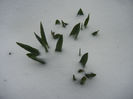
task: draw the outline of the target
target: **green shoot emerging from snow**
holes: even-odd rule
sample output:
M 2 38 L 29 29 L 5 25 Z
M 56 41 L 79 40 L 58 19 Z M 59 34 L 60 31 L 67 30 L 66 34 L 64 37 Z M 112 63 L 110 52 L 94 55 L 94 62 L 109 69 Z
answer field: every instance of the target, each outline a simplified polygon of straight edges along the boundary
M 88 60 L 88 53 L 85 53 L 82 57 L 80 61 L 80 63 L 81 63 L 84 68 Z
M 35 35 L 37 39 L 40 43 L 45 49 L 46 52 L 48 52 L 48 48 L 45 42 L 35 33 L 33 34 Z
M 45 34 L 43 26 L 41 22 L 40 23 L 40 30 L 42 42 L 44 42 L 47 47 L 48 49 L 49 47 Z
M 90 17 L 89 13 L 86 19 L 85 18 L 84 27 L 86 28 L 88 24 Z
M 60 35 L 59 40 L 57 42 L 55 51 L 61 52 L 62 51 L 63 39 L 63 35 Z
M 86 77 L 84 76 L 83 76 L 80 81 L 80 84 L 83 85 L 84 85 L 86 81 Z
M 80 31 L 80 23 L 79 23 L 75 25 L 72 30 L 70 34 L 70 36 L 73 36 L 76 40 Z
M 65 23 L 62 19 L 61 21 L 62 23 L 62 27 L 64 27 L 65 28 L 68 24 L 69 23 Z
M 77 16 L 80 15 L 84 15 L 84 14 L 81 8 L 80 8 L 77 14 Z
M 56 39 L 60 38 L 61 34 L 55 34 L 55 32 L 51 31 L 51 34 L 54 39 Z
M 74 74 L 73 75 L 73 80 L 76 81 L 77 80 Z
M 58 19 L 55 21 L 55 25 L 57 25 L 61 24 L 59 20 Z
M 30 52 L 36 56 L 38 56 L 40 53 L 37 49 L 30 46 L 22 43 L 16 42 L 19 46 Z
M 92 33 L 93 36 L 97 36 L 99 31 L 99 30 L 96 31 Z
M 19 46 L 30 52 L 31 53 L 25 54 L 30 58 L 43 64 L 44 64 L 46 63 L 42 60 L 36 57 L 41 53 L 38 51 L 38 50 L 28 45 L 16 42 Z
M 46 38 L 45 34 L 42 23 L 40 21 L 40 31 L 41 37 L 39 37 L 35 32 L 34 34 L 37 39 L 40 43 L 45 49 L 46 52 L 48 52 L 48 48 L 49 48 Z
M 89 79 L 95 77 L 97 75 L 95 73 L 91 73 L 89 74 L 85 74 L 85 76 Z
M 36 57 L 38 56 L 33 55 L 35 54 L 29 53 L 25 55 L 29 56 L 28 57 L 36 61 L 42 63 L 40 64 L 44 64 L 46 63 L 42 60 L 38 58 Z

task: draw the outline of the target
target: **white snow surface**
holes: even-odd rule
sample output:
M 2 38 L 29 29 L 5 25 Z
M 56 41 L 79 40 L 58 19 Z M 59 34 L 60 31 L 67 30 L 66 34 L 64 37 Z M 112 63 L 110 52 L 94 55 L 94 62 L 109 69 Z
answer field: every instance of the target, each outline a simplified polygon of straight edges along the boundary
M 0 65 L 0 99 L 133 99 L 133 43 L 133 0 L 0 0 Z M 76 71 L 82 67 L 79 63 L 80 58 L 78 55 L 79 48 L 81 48 L 82 55 L 88 51 L 88 61 L 86 65 L 86 70 L 89 72 L 93 72 L 97 74 L 97 76 L 91 80 L 87 80 L 86 84 L 82 86 L 80 84 L 73 82 L 72 77 L 73 74 L 78 75 Z M 21 42 L 32 46 L 40 50 L 41 56 L 48 64 L 44 65 L 30 59 L 25 55 L 28 52 L 16 45 L 16 42 Z M 83 22 L 87 16 L 89 12 L 90 16 L 90 20 L 87 29 L 80 31 L 77 41 L 68 36 L 73 27 L 73 26 L 79 22 Z M 39 43 L 36 39 L 33 33 L 35 32 L 39 35 L 40 30 L 39 25 L 42 20 L 48 42 L 50 46 L 49 53 L 45 53 L 44 49 Z M 54 52 L 57 40 L 54 40 L 51 36 L 51 30 L 63 34 L 64 38 L 63 47 L 63 51 L 60 53 Z M 63 20 L 70 24 L 65 28 L 63 28 L 54 24 L 56 19 Z M 86 15 L 78 17 L 76 15 L 80 7 Z M 90 34 L 95 31 L 100 29 L 99 36 L 94 37 Z M 7 55 L 10 51 L 13 55 Z

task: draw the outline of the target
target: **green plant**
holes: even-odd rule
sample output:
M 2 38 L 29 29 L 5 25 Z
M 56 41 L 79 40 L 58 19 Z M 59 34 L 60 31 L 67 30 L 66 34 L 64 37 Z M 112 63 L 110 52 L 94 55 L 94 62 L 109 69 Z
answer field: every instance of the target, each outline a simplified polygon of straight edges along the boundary
M 80 64 L 81 63 L 84 68 L 88 60 L 88 53 L 85 53 L 80 60 Z
M 57 42 L 55 51 L 61 52 L 62 51 L 63 39 L 63 35 L 60 35 L 59 40 Z
M 25 55 L 29 56 L 28 57 L 32 59 L 41 63 L 42 64 L 46 64 L 44 63 L 46 62 L 41 59 L 37 58 L 37 56 L 31 53 L 29 53 Z
M 94 73 L 88 73 L 90 74 L 86 73 L 85 76 L 89 79 L 95 77 L 97 75 Z
M 88 15 L 84 22 L 84 27 L 86 28 L 88 24 L 90 17 L 89 13 Z
M 88 79 L 90 79 L 96 76 L 96 74 L 94 73 L 86 73 L 85 69 L 85 65 L 88 59 L 88 53 L 85 53 L 82 57 L 80 61 L 81 65 L 82 65 L 82 69 L 80 69 L 79 68 L 78 73 L 82 73 L 83 77 L 79 79 L 76 78 L 74 74 L 73 77 L 74 82 L 75 81 L 78 81 L 81 85 L 84 85 L 88 77 Z M 77 80 L 75 80 L 75 79 L 76 79 Z
M 46 52 L 48 52 L 48 48 L 45 42 L 35 33 L 34 34 L 35 36 L 40 43 L 45 49 Z
M 25 54 L 30 58 L 43 64 L 44 64 L 46 63 L 42 60 L 36 57 L 39 55 L 40 55 L 40 53 L 37 49 L 30 46 L 22 43 L 16 42 L 19 46 L 30 52 L 31 53 Z
M 78 35 L 80 31 L 80 23 L 79 23 L 75 25 L 72 30 L 69 36 L 73 36 L 75 40 L 76 38 L 77 40 Z
M 76 81 L 77 80 L 74 74 L 73 75 L 73 80 Z
M 97 36 L 97 35 L 99 31 L 99 30 L 96 31 L 92 33 L 93 36 Z
M 81 8 L 80 8 L 77 14 L 77 16 L 80 15 L 84 15 L 84 14 Z
M 34 32 L 35 37 L 36 37 L 40 44 L 44 47 L 46 52 L 48 52 L 49 45 L 48 45 L 47 41 L 43 27 L 42 23 L 40 21 L 40 31 L 41 37 L 40 37 Z
M 43 26 L 41 22 L 40 23 L 40 28 L 41 38 L 43 42 L 44 42 L 47 47 L 48 49 L 49 47 L 45 34 Z
M 38 56 L 40 53 L 37 49 L 30 46 L 22 43 L 16 42 L 17 44 L 18 45 L 28 51 L 36 56 Z
M 86 77 L 84 76 L 83 76 L 80 81 L 80 84 L 83 85 L 84 85 L 86 81 Z
M 85 66 L 88 60 L 88 53 L 85 53 L 81 58 L 79 62 L 81 65 L 83 67 L 76 72 L 80 73 L 80 75 L 84 75 L 82 77 L 78 79 L 76 75 L 76 78 L 74 74 L 73 75 L 73 79 L 74 81 L 78 81 L 81 85 L 84 85 L 88 78 L 89 79 L 90 79 L 96 76 L 96 74 L 94 73 L 86 73 Z M 45 64 L 46 62 L 39 58 L 38 59 L 38 55 L 40 55 L 40 54 L 39 50 L 28 45 L 22 43 L 16 42 L 17 44 L 18 45 L 23 48 L 29 52 L 31 52 L 26 54 L 30 59 L 31 59 L 41 63 L 41 64 Z M 87 27 L 90 17 L 89 13 L 87 17 L 84 22 L 85 23 L 79 23 L 74 26 L 70 34 L 69 35 L 69 36 L 73 36 L 74 39 L 78 39 L 77 38 L 79 34 L 80 30 L 82 30 Z M 49 45 L 48 44 L 45 34 L 44 29 L 41 21 L 40 23 L 40 36 L 38 36 L 35 32 L 34 34 L 36 38 L 39 42 L 45 49 L 46 52 L 48 52 Z M 62 51 L 63 39 L 63 35 L 61 34 L 54 34 L 56 33 L 51 30 L 51 34 L 53 38 L 54 39 L 58 39 L 56 46 L 55 51 L 61 52 Z M 55 22 L 55 25 L 61 24 L 63 28 L 64 27 L 65 28 L 68 24 L 69 23 L 65 23 L 62 19 L 61 21 L 57 19 Z M 77 16 L 80 15 L 84 15 L 84 14 L 81 8 L 80 8 L 77 14 Z M 98 34 L 99 30 L 94 32 L 93 31 L 92 35 L 95 36 Z M 81 56 L 81 47 L 79 50 L 79 56 Z M 9 52 L 9 55 L 13 54 Z
M 59 20 L 58 19 L 55 21 L 55 25 L 57 25 L 61 24 Z
M 55 34 L 55 32 L 51 31 L 51 34 L 54 39 L 58 39 L 61 35 L 62 34 Z
M 69 23 L 65 23 L 62 19 L 61 21 L 62 23 L 62 27 L 64 27 L 65 28 L 68 24 Z

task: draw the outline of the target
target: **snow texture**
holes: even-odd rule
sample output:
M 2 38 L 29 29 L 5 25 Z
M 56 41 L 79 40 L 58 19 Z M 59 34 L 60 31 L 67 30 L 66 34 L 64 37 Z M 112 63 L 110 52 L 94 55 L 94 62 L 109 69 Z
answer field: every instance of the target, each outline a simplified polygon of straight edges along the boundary
M 133 71 L 133 15 L 133 0 L 0 0 L 0 46 L 1 44 L 0 53 L 0 99 L 133 99 L 133 77 L 132 79 Z M 72 75 L 74 74 L 78 75 L 77 70 L 81 68 L 79 61 L 81 57 L 78 56 L 79 48 L 81 48 L 82 55 L 88 51 L 88 61 L 86 65 L 87 72 L 93 72 L 97 74 L 97 76 L 91 80 L 88 80 L 86 84 L 82 86 L 72 81 Z M 41 52 L 41 56 L 47 63 L 46 65 L 42 65 L 30 59 L 25 55 L 28 52 L 16 45 L 16 41 L 31 45 L 32 46 L 39 49 Z M 80 22 L 84 21 L 89 12 L 90 16 L 90 20 L 87 28 L 80 32 L 77 41 L 68 36 L 74 25 Z M 35 32 L 39 35 L 39 27 L 40 21 L 42 21 L 46 35 L 50 48 L 49 53 L 45 53 L 44 49 L 39 43 L 36 39 L 33 33 Z M 63 46 L 63 51 L 60 53 L 55 51 L 54 52 L 57 40 L 54 40 L 51 35 L 51 30 L 63 34 L 64 39 Z M 70 24 L 65 28 L 63 28 L 59 25 L 55 26 L 55 19 L 63 20 Z M 77 17 L 76 14 L 80 7 L 86 15 Z M 90 34 L 95 31 L 100 30 L 98 35 L 94 37 Z M 8 53 L 11 52 L 11 55 Z

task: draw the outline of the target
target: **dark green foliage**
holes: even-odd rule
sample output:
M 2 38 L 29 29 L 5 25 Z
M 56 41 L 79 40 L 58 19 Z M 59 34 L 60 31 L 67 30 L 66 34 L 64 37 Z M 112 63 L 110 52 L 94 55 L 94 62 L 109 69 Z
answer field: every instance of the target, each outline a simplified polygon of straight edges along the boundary
M 51 31 L 51 34 L 54 39 L 58 39 L 61 35 L 62 34 L 54 34 L 56 33 Z
M 89 13 L 86 19 L 85 18 L 84 27 L 86 28 L 88 24 L 90 16 Z
M 98 30 L 94 32 L 93 31 L 92 35 L 95 36 L 98 34 L 99 30 Z
M 59 40 L 57 42 L 55 51 L 61 52 L 62 51 L 63 39 L 63 35 L 60 35 Z
M 48 48 L 49 48 L 46 38 L 45 34 L 42 23 L 40 21 L 40 31 L 41 37 L 40 37 L 35 33 L 34 33 L 37 39 L 40 43 L 45 49 L 46 52 L 48 52 Z
M 42 23 L 40 21 L 40 30 L 42 42 L 44 42 L 49 49 L 49 46 L 47 42 L 47 41 L 43 27 Z
M 74 74 L 73 76 L 73 80 L 76 81 L 77 80 Z
M 95 77 L 97 75 L 95 73 L 91 73 L 89 74 L 85 74 L 85 75 L 88 79 L 91 78 Z
M 32 59 L 41 63 L 41 64 L 45 64 L 46 63 L 42 60 L 38 58 L 37 57 L 37 56 L 31 53 L 29 53 L 25 55 L 29 56 L 28 57 Z
M 77 16 L 80 15 L 84 15 L 84 14 L 81 8 L 80 8 L 77 14 Z
M 62 19 L 61 21 L 62 23 L 62 27 L 64 27 L 65 28 L 68 24 L 69 23 L 65 23 Z
M 78 72 L 79 73 L 81 73 L 85 71 L 83 69 L 79 69 Z
M 84 76 L 83 76 L 80 81 L 80 84 L 83 85 L 84 85 L 86 81 L 86 77 Z
M 88 53 L 85 53 L 82 57 L 80 61 L 80 63 L 81 63 L 84 68 L 86 64 L 88 59 Z
M 80 23 L 79 23 L 75 25 L 72 30 L 70 34 L 70 36 L 73 36 L 76 40 L 80 31 Z
M 34 33 L 37 39 L 40 43 L 45 49 L 46 52 L 48 52 L 48 49 L 46 43 L 44 42 L 43 41 L 36 33 Z
M 38 56 L 40 53 L 37 49 L 32 47 L 28 45 L 17 42 L 16 42 L 19 46 L 30 52 L 36 56 Z
M 55 25 L 59 25 L 60 23 L 61 22 L 57 19 L 55 22 Z

